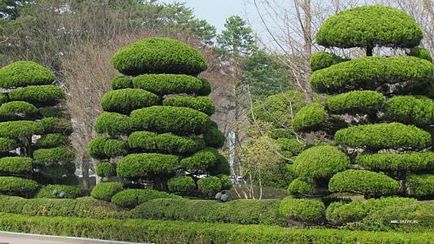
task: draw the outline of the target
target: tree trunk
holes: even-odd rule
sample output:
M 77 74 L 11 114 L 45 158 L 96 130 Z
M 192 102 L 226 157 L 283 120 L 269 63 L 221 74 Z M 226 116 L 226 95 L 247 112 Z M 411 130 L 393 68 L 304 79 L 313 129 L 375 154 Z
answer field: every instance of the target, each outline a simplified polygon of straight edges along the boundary
M 312 52 L 312 31 L 311 0 L 304 0 L 303 4 L 302 9 L 304 9 L 304 17 L 303 21 L 304 29 L 304 46 L 303 48 L 305 61 L 305 86 L 306 100 L 309 104 L 313 102 L 313 91 L 310 85 L 309 80 L 310 77 L 312 72 L 310 66 L 310 59 Z
M 369 45 L 369 46 L 366 47 L 366 56 L 373 56 L 373 49 L 374 47 Z
M 81 167 L 82 175 L 82 185 L 84 189 L 90 189 L 89 171 L 90 165 L 90 159 L 88 155 L 86 154 L 85 153 L 82 157 Z

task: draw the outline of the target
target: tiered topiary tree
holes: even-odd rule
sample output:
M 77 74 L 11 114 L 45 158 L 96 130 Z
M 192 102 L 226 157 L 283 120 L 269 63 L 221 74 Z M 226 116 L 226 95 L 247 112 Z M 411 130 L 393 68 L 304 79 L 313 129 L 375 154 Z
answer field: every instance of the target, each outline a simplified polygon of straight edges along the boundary
M 208 67 L 200 52 L 179 41 L 166 38 L 155 37 L 141 40 L 118 50 L 112 60 L 114 67 L 123 74 L 115 78 L 112 83 L 113 90 L 106 93 L 102 98 L 101 103 L 104 111 L 97 119 L 95 128 L 100 135 L 89 144 L 89 151 L 92 157 L 101 160 L 96 166 L 96 173 L 104 179 L 115 176 L 121 177 L 126 185 L 142 188 L 149 183 L 156 189 L 186 194 L 195 194 L 199 192 L 208 196 L 228 187 L 227 175 L 231 172 L 228 163 L 216 149 L 222 146 L 225 139 L 215 123 L 208 117 L 214 113 L 215 108 L 212 100 L 206 96 L 212 91 L 207 80 L 195 77 Z M 101 192 L 107 192 L 106 200 L 119 191 L 121 184 L 112 182 L 102 182 L 95 187 L 92 195 L 97 198 L 101 198 Z M 134 194 L 122 194 L 129 197 Z
M 74 154 L 69 145 L 68 135 L 72 132 L 70 120 L 66 117 L 60 105 L 65 96 L 60 87 L 54 85 L 55 77 L 51 71 L 40 65 L 30 61 L 19 61 L 0 68 L 0 86 L 1 90 L 0 99 L 0 152 L 0 193 L 19 195 L 28 197 L 33 195 L 38 190 L 39 184 L 74 184 L 78 183 L 75 173 Z M 62 192 L 64 187 L 52 185 L 49 189 Z M 61 197 L 68 197 L 64 193 Z
M 313 55 L 311 62 L 313 73 L 310 80 L 311 84 L 317 92 L 329 94 L 324 106 L 320 104 L 311 104 L 301 109 L 296 115 L 293 121 L 293 128 L 299 132 L 326 131 L 336 145 L 320 145 L 311 147 L 300 154 L 292 166 L 298 178 L 290 184 L 289 191 L 295 195 L 361 194 L 367 198 L 394 195 L 422 198 L 434 198 L 434 154 L 432 147 L 434 116 L 434 101 L 427 88 L 433 85 L 433 66 L 429 54 L 418 46 L 423 36 L 421 29 L 415 21 L 402 11 L 382 6 L 363 6 L 342 12 L 326 20 L 319 30 L 316 37 L 317 43 L 325 47 L 348 48 L 365 48 L 367 56 L 350 60 L 341 58 L 334 54 L 322 52 Z M 379 48 L 379 55 L 383 51 L 382 47 L 399 48 L 408 54 L 394 57 L 372 56 L 374 48 Z

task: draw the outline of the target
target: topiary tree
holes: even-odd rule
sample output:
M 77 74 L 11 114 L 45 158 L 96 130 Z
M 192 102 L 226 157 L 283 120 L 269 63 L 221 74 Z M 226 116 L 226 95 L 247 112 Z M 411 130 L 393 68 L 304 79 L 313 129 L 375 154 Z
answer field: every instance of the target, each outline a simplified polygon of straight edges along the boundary
M 315 146 L 303 151 L 296 159 L 293 166 L 294 172 L 298 177 L 288 188 L 290 192 L 295 195 L 361 194 L 367 198 L 391 195 L 397 195 L 421 198 L 434 198 L 433 176 L 434 170 L 434 153 L 432 149 L 434 117 L 434 101 L 423 94 L 433 85 L 433 66 L 427 53 L 417 48 L 422 38 L 421 30 L 414 20 L 403 12 L 389 7 L 379 6 L 364 6 L 341 12 L 324 22 L 316 37 L 318 43 L 326 47 L 350 48 L 355 47 L 367 49 L 367 56 L 351 60 L 344 60 L 333 54 L 321 53 L 313 56 L 312 64 L 314 72 L 309 80 L 316 91 L 329 95 L 324 104 L 311 104 L 301 109 L 294 117 L 293 129 L 299 132 L 325 131 L 335 144 Z M 370 57 L 374 47 L 404 48 L 409 56 L 384 57 L 380 56 Z
M 151 183 L 154 189 L 184 194 L 201 194 L 208 197 L 227 187 L 226 180 L 230 170 L 228 162 L 216 149 L 223 145 L 225 138 L 210 117 L 215 111 L 214 103 L 208 96 L 211 91 L 207 80 L 198 78 L 198 74 L 206 69 L 207 65 L 200 52 L 179 41 L 161 37 L 145 38 L 122 48 L 115 53 L 112 60 L 114 67 L 123 74 L 114 79 L 112 83 L 113 90 L 106 93 L 100 101 L 104 111 L 97 119 L 95 129 L 100 135 L 89 143 L 89 154 L 100 161 L 96 166 L 97 174 L 107 180 L 114 176 L 121 177 L 126 187 L 142 188 Z M 122 194 L 124 201 L 135 203 L 140 191 L 129 191 L 128 194 Z M 101 191 L 102 187 L 96 186 L 96 190 Z M 104 200 L 111 200 L 105 195 Z
M 69 145 L 68 137 L 71 133 L 72 129 L 70 121 L 62 109 L 61 103 L 65 96 L 61 88 L 55 85 L 55 77 L 51 71 L 40 65 L 30 61 L 19 61 L 0 68 L 0 86 L 1 90 L 0 101 L 0 180 L 3 184 L 0 193 L 28 196 L 32 196 L 38 190 L 39 184 L 74 184 L 78 183 L 75 173 L 74 154 Z M 63 185 L 58 188 L 63 189 Z

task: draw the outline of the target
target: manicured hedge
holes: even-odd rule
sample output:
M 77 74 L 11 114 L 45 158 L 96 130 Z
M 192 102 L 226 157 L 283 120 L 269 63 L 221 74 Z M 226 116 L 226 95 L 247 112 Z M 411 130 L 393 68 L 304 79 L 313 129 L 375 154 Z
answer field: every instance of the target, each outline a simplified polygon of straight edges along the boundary
M 144 177 L 149 174 L 169 174 L 174 173 L 179 166 L 179 158 L 173 155 L 150 153 L 144 153 L 140 154 L 130 154 L 118 161 L 117 166 L 117 175 L 120 177 L 133 178 L 137 178 Z
M 201 170 L 205 170 L 215 165 L 219 159 L 218 157 L 218 153 L 215 149 L 207 148 L 198 152 L 189 157 L 184 158 L 180 161 L 180 165 L 187 170 L 192 171 Z
M 102 112 L 96 120 L 95 129 L 97 133 L 106 133 L 112 136 L 127 134 L 128 134 L 131 129 L 131 122 L 129 117 L 128 116 L 117 113 L 111 112 Z
M 9 101 L 9 98 L 7 93 L 0 93 L 0 105 L 4 103 Z
M 386 175 L 379 173 L 369 171 L 365 170 L 351 170 L 340 172 L 335 175 L 330 179 L 329 183 L 328 188 L 330 192 L 340 192 L 362 194 L 366 196 L 376 196 L 393 195 L 399 193 L 400 187 L 399 182 L 393 179 Z
M 430 174 L 425 174 L 421 175 L 408 175 L 406 179 L 407 189 L 410 196 L 421 197 L 425 197 L 434 196 L 434 175 Z
M 41 188 L 36 195 L 37 198 L 76 198 L 81 197 L 84 193 L 80 186 L 76 185 L 46 185 Z
M 11 91 L 9 94 L 10 100 L 25 101 L 36 105 L 37 106 L 42 106 L 55 105 L 60 101 L 65 98 L 65 95 L 61 88 L 55 85 L 42 85 L 40 86 L 28 86 L 23 88 L 19 88 Z
M 147 73 L 159 73 L 188 74 L 195 75 L 207 69 L 207 64 L 199 51 L 180 41 L 162 37 L 152 37 L 150 38 L 146 38 L 126 46 L 118 50 L 114 55 L 112 59 L 113 66 L 122 73 L 128 75 L 135 75 Z
M 38 113 L 38 109 L 33 105 L 27 102 L 21 101 L 14 101 L 10 102 L 4 103 L 0 106 L 0 115 L 1 117 L 5 117 L 13 120 L 13 119 L 17 118 L 26 119 L 32 119 Z
M 188 107 L 199 111 L 204 113 L 208 115 L 212 115 L 215 111 L 215 108 L 214 103 L 212 99 L 206 96 L 190 97 L 192 96 L 178 96 L 174 97 L 170 97 L 163 100 L 163 105 L 166 106 L 184 107 Z
M 193 178 L 189 176 L 178 176 L 170 179 L 169 180 L 167 186 L 168 184 L 168 189 L 172 192 L 185 193 L 189 193 L 195 191 L 197 188 L 197 186 Z
M 281 215 L 290 220 L 297 220 L 306 223 L 320 223 L 323 221 L 325 213 L 325 207 L 324 203 L 320 200 L 312 199 L 300 199 L 289 197 L 285 197 L 280 203 L 279 211 Z
M 128 146 L 126 141 L 119 139 L 109 139 L 105 141 L 104 146 L 104 154 L 108 157 L 113 158 L 111 157 L 123 156 L 127 154 L 128 152 Z
M 15 121 L 1 122 L 0 125 L 0 137 L 5 137 L 15 139 L 19 139 L 26 138 L 35 134 L 41 134 L 43 131 L 43 129 L 39 123 L 32 121 L 28 121 L 22 120 L 24 121 Z
M 220 148 L 224 146 L 226 139 L 224 133 L 219 130 L 217 124 L 213 125 L 208 126 L 203 135 L 203 138 L 205 142 L 205 145 L 209 147 Z
M 170 198 L 181 198 L 176 195 L 154 190 L 148 189 L 127 189 L 119 192 L 114 195 L 111 200 L 114 204 L 124 208 L 133 208 L 145 202 L 149 201 L 153 199 Z
M 312 103 L 312 104 L 307 105 L 299 110 L 295 115 L 293 119 L 293 123 L 292 125 L 294 130 L 297 131 L 305 131 L 316 130 L 320 128 L 323 123 L 327 120 L 327 114 L 324 109 L 320 104 L 316 103 Z
M 389 99 L 386 103 L 385 111 L 385 115 L 388 120 L 400 122 L 408 124 L 414 124 L 422 126 L 427 126 L 434 125 L 434 100 L 427 97 L 400 96 L 399 96 L 396 96 Z
M 48 117 L 41 120 L 41 124 L 43 128 L 44 134 L 53 133 L 61 133 L 65 135 L 69 135 L 73 132 L 72 124 L 71 120 L 62 118 Z
M 61 107 L 55 106 L 48 106 L 46 107 L 42 107 L 38 108 L 39 112 L 40 115 L 45 118 L 46 117 L 65 117 L 65 109 Z
M 112 80 L 112 89 L 115 90 L 120 89 L 133 88 L 132 79 L 131 77 L 123 75 L 120 75 L 116 77 Z
M 288 188 L 288 192 L 293 195 L 312 195 L 315 191 L 315 183 L 312 179 L 305 177 L 301 178 L 297 178 L 292 181 L 289 185 Z
M 332 94 L 346 92 L 353 90 L 358 90 L 362 89 L 369 90 L 375 90 L 379 87 L 385 84 L 408 83 L 394 93 L 400 93 L 408 90 L 412 90 L 416 87 L 420 87 L 424 85 L 432 78 L 433 68 L 433 64 L 423 59 L 407 56 L 400 56 L 398 57 L 370 57 L 360 58 L 337 64 L 325 69 L 319 70 L 313 73 L 310 79 L 311 84 L 317 91 Z
M 109 157 L 105 154 L 104 149 L 105 144 L 109 138 L 102 136 L 98 136 L 90 141 L 88 145 L 88 151 L 91 157 L 95 158 L 96 159 L 105 159 Z
M 206 114 L 190 108 L 165 106 L 155 106 L 141 109 L 133 111 L 130 116 L 130 120 L 132 127 L 136 130 L 146 130 L 161 133 L 171 132 L 175 134 L 185 135 L 186 134 L 200 134 L 204 132 L 210 122 L 209 118 Z
M 26 157 L 2 157 L 4 158 L 0 158 L 0 173 L 13 174 L 11 175 L 22 174 L 28 174 L 32 173 L 33 169 L 33 164 L 32 166 L 33 161 L 32 158 Z
M 102 182 L 100 183 L 99 183 L 92 189 L 91 194 L 92 197 L 99 200 L 110 201 L 113 196 L 117 193 L 121 191 L 122 191 L 122 184 L 118 182 Z
M 15 140 L 7 138 L 4 138 L 0 137 L 0 152 L 7 152 L 17 148 L 17 144 Z
M 32 180 L 17 177 L 9 176 L 1 176 L 0 179 L 0 192 L 4 194 L 11 194 L 29 197 L 33 196 L 36 191 L 39 187 L 38 183 Z
M 43 135 L 36 141 L 35 146 L 39 148 L 47 148 L 66 145 L 69 143 L 68 137 L 62 134 L 58 133 L 50 133 L 52 134 L 47 134 Z
M 326 146 L 318 146 L 312 147 L 304 151 L 296 157 L 294 163 L 295 171 L 298 177 L 306 177 L 316 179 L 328 179 L 335 174 L 348 168 L 350 164 L 350 160 L 348 156 L 337 148 L 338 147 L 324 145 Z
M 356 157 L 355 162 L 365 168 L 376 171 L 388 171 L 409 172 L 413 172 L 434 170 L 434 152 L 410 152 L 408 153 L 388 153 L 366 154 L 361 154 Z
M 44 148 L 36 150 L 33 153 L 33 157 L 35 161 L 35 163 L 40 164 L 46 165 L 55 164 L 62 164 L 69 163 L 73 161 L 75 157 L 74 151 L 73 149 L 69 147 L 61 146 L 62 147 L 48 148 Z
M 222 184 L 221 179 L 215 176 L 207 176 L 209 177 L 202 178 L 197 181 L 198 189 L 201 193 L 207 196 L 213 196 L 218 192 L 222 190 Z
M 351 147 L 359 147 L 366 148 L 370 150 L 391 149 L 407 148 L 418 149 L 425 148 L 431 145 L 431 134 L 412 125 L 405 125 L 398 123 L 380 123 L 378 124 L 360 125 L 342 129 L 336 132 L 334 138 L 336 143 Z
M 98 163 L 95 168 L 96 174 L 101 177 L 109 177 L 116 176 L 116 169 L 115 164 L 113 164 L 109 162 L 103 162 L 105 161 Z
M 42 85 L 51 84 L 55 79 L 54 74 L 48 69 L 34 62 L 30 61 L 17 61 L 1 68 L 0 71 L 0 87 L 4 88 L 8 88 L 24 86 L 35 85 Z
M 204 89 L 204 82 L 198 78 L 193 76 L 172 74 L 145 74 L 133 78 L 133 84 L 135 88 L 143 89 L 153 93 L 161 96 L 169 94 L 181 94 L 185 93 L 189 94 L 206 95 L 208 94 L 202 94 Z
M 321 26 L 316 36 L 317 43 L 326 47 L 338 47 L 342 48 L 363 47 L 387 46 L 409 48 L 418 46 L 423 37 L 423 33 L 419 25 L 414 19 L 404 12 L 395 8 L 377 5 L 372 6 L 366 6 L 356 7 L 349 10 L 343 11 L 327 19 Z
M 140 89 L 125 88 L 127 89 L 122 89 L 109 91 L 102 96 L 101 100 L 101 104 L 104 111 L 111 112 L 115 112 L 123 114 L 129 115 L 131 111 L 141 108 L 156 105 L 158 105 L 161 99 L 156 95 L 150 92 Z
M 286 151 L 291 153 L 293 155 L 297 155 L 302 152 L 304 148 L 304 144 L 298 140 L 297 139 L 279 138 L 277 139 L 276 140 L 277 144 L 279 145 L 282 151 Z
M 383 105 L 385 101 L 384 95 L 375 91 L 353 91 L 333 96 L 327 98 L 325 106 L 326 110 L 332 113 L 336 114 L 353 113 L 372 114 L 377 112 Z
M 427 61 L 432 62 L 433 60 L 429 50 L 428 50 L 424 48 L 414 47 L 416 48 L 411 48 L 410 51 L 409 55 L 412 56 L 427 60 Z
M 314 71 L 329 67 L 338 63 L 346 61 L 345 59 L 338 56 L 332 53 L 327 52 L 323 51 L 313 53 L 310 59 L 310 66 L 312 71 Z

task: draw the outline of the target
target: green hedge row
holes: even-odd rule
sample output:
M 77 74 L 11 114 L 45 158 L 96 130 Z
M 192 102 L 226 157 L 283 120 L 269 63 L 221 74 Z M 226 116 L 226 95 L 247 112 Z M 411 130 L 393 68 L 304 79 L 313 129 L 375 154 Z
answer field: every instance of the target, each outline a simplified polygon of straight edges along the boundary
M 385 115 L 388 120 L 400 122 L 408 124 L 413 124 L 425 127 L 432 125 L 434 125 L 434 100 L 427 97 L 400 96 L 396 96 L 391 98 L 386 102 L 385 111 Z
M 343 93 L 338 95 L 332 96 L 327 98 L 325 106 L 326 110 L 332 113 L 337 114 L 341 114 L 348 113 L 352 114 L 356 113 L 367 114 L 375 114 L 383 105 L 385 101 L 384 95 L 378 92 L 374 91 L 350 91 L 352 92 Z
M 176 195 L 160 191 L 149 189 L 127 189 L 121 191 L 117 193 L 111 198 L 111 202 L 121 207 L 126 208 L 133 208 L 143 203 L 154 199 L 171 198 L 182 198 Z
M 84 193 L 80 186 L 76 185 L 46 185 L 42 187 L 41 188 L 36 195 L 37 198 L 70 198 L 74 199 L 83 196 Z
M 130 154 L 118 161 L 117 166 L 117 175 L 120 177 L 133 178 L 142 177 L 150 174 L 154 175 L 163 174 L 169 174 L 174 173 L 179 167 L 179 158 L 174 155 L 151 153 L 143 153 L 141 154 Z
M 166 106 L 184 107 L 188 107 L 197 110 L 206 114 L 210 116 L 215 112 L 215 108 L 213 100 L 207 96 L 200 96 L 196 97 L 186 96 L 175 96 L 177 97 L 173 97 L 165 98 L 163 101 L 163 105 Z
M 360 154 L 356 157 L 355 162 L 365 168 L 376 171 L 389 171 L 410 172 L 427 171 L 434 170 L 434 152 L 410 152 L 408 153 L 388 153 L 366 154 Z
M 156 95 L 150 92 L 146 91 L 142 89 L 137 89 L 128 88 L 122 89 L 109 91 L 102 96 L 101 100 L 101 104 L 104 111 L 111 112 L 115 112 L 123 114 L 129 115 L 131 111 L 145 107 L 157 105 L 160 103 L 160 98 Z

